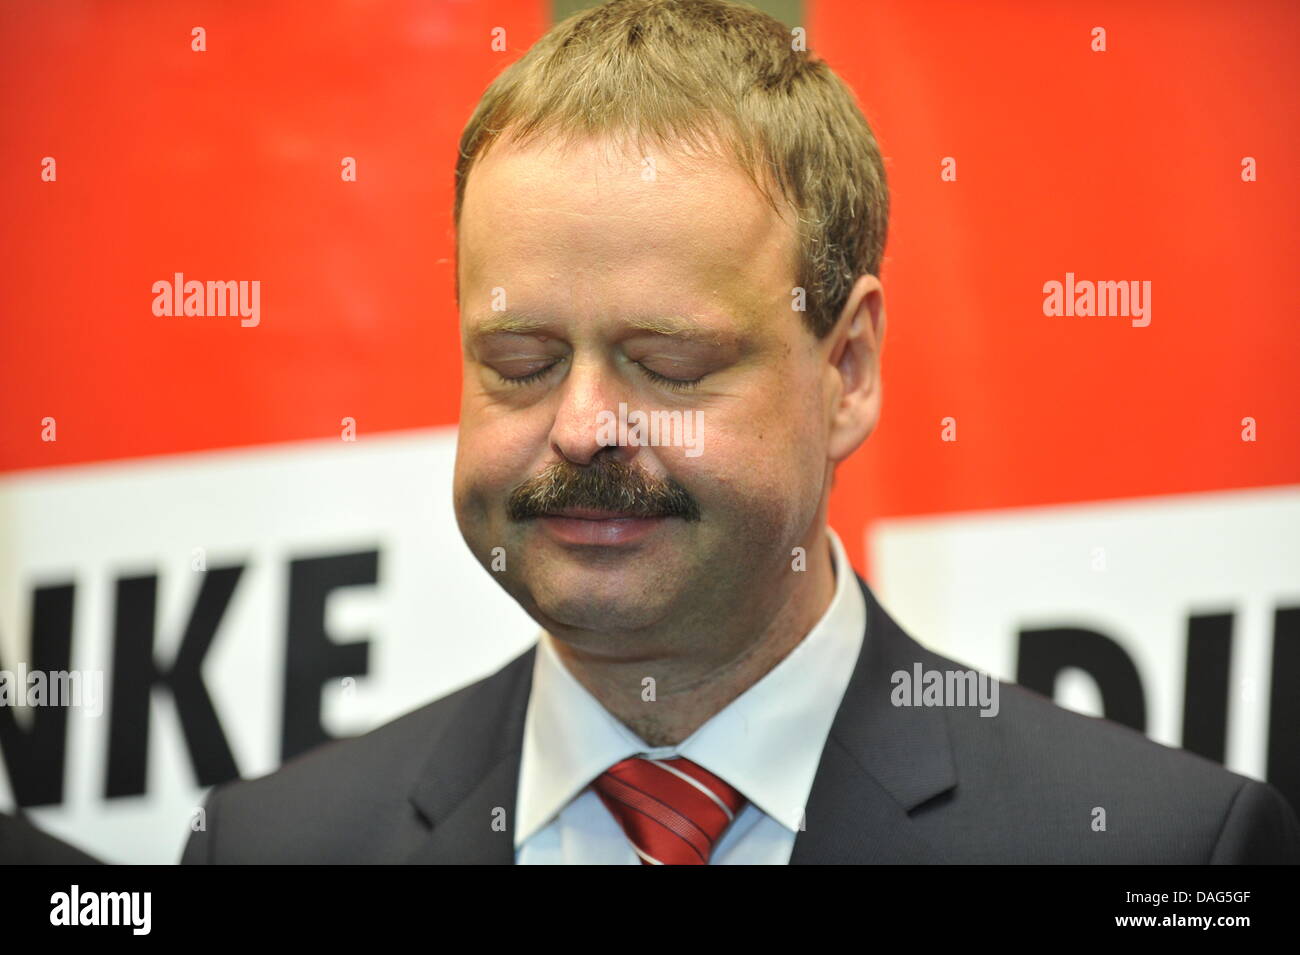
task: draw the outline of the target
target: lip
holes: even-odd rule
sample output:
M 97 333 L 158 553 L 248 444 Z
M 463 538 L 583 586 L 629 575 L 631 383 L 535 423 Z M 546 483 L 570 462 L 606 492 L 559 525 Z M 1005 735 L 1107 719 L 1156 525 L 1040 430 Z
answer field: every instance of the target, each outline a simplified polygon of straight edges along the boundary
M 537 522 L 551 537 L 568 544 L 607 546 L 630 544 L 646 536 L 667 519 L 663 517 L 648 518 L 619 516 L 606 512 L 577 509 L 566 509 L 555 514 L 538 518 Z
M 618 512 L 604 510 L 581 508 L 564 508 L 547 514 L 546 517 L 554 517 L 573 518 L 589 520 L 633 519 L 634 515 Z

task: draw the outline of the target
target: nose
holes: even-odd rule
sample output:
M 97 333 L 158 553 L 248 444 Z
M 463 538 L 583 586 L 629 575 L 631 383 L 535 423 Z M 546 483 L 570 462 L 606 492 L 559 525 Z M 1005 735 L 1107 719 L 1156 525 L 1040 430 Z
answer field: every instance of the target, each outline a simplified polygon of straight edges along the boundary
M 575 358 L 558 392 L 558 403 L 549 437 L 552 448 L 573 464 L 583 466 L 590 464 L 597 454 L 604 452 L 629 460 L 637 449 L 617 445 L 620 403 L 626 406 L 628 391 L 612 369 L 599 359 L 579 360 Z M 614 427 L 607 426 L 610 421 L 614 422 Z

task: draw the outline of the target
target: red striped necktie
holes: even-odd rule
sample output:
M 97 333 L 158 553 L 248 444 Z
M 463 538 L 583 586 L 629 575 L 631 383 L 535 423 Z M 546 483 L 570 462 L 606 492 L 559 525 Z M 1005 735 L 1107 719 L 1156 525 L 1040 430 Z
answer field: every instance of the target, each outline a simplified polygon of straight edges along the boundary
M 718 777 L 684 757 L 660 760 L 637 756 L 625 759 L 612 766 L 593 782 L 592 786 L 622 826 L 643 864 L 707 865 L 713 847 L 746 802 L 745 797 Z

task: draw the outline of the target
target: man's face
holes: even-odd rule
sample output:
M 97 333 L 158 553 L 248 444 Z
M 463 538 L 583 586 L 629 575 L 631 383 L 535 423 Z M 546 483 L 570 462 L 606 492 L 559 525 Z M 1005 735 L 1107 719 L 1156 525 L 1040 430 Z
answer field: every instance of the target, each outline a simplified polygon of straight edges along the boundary
M 607 634 L 697 624 L 786 586 L 794 548 L 821 538 L 817 518 L 828 480 L 829 362 L 792 304 L 796 257 L 793 232 L 740 169 L 722 158 L 655 154 L 652 164 L 599 139 L 574 147 L 498 144 L 474 167 L 466 187 L 459 233 L 459 279 L 464 378 L 454 490 L 458 524 L 473 553 L 541 625 L 579 644 L 585 632 Z M 620 404 L 627 413 L 679 412 L 683 425 L 703 425 L 692 446 L 672 446 L 672 430 L 662 429 L 659 446 L 617 444 Z M 502 548 L 506 569 L 493 569 L 494 548 Z

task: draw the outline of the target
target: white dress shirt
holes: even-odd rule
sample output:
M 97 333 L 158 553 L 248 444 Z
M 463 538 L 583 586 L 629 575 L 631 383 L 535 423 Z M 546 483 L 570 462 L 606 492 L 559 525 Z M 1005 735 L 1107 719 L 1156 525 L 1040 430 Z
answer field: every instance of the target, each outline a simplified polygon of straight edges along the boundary
M 865 602 L 839 537 L 828 527 L 835 577 L 835 594 L 825 613 L 799 644 L 761 679 L 676 746 L 651 747 L 605 709 L 567 669 L 544 630 L 539 638 L 526 717 L 516 805 L 516 864 L 641 864 L 623 829 L 589 784 L 613 764 L 636 754 L 662 759 L 687 757 L 739 790 L 749 800 L 716 844 L 709 864 L 788 864 L 825 742 L 861 649 L 866 621 Z

